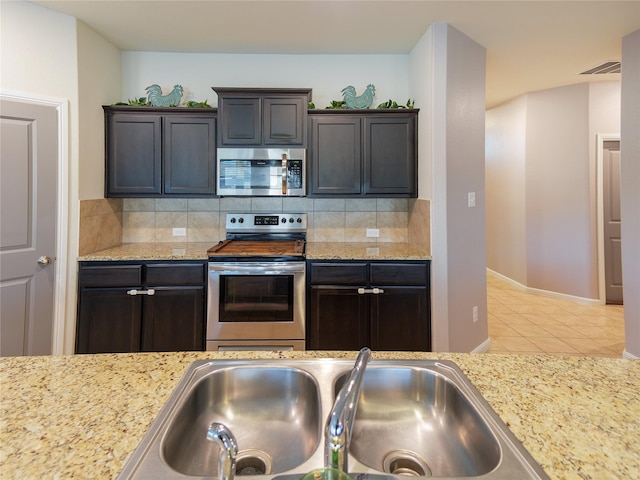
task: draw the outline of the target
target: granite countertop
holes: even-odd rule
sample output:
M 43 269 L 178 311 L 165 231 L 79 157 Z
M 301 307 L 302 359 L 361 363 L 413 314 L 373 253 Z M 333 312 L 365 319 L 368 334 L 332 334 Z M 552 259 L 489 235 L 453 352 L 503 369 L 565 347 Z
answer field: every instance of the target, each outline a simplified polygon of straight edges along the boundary
M 342 243 L 334 242 L 307 242 L 306 255 L 307 259 L 318 260 L 428 260 L 432 258 L 409 243 L 350 243 L 346 242 Z
M 115 478 L 141 439 L 191 362 L 200 359 L 279 358 L 356 357 L 356 352 L 181 352 L 173 353 L 117 354 L 0 358 L 0 479 L 49 478 Z M 451 354 L 374 352 L 373 358 L 444 359 L 455 361 L 493 408 L 552 479 L 640 479 L 640 362 L 626 359 L 484 354 Z
M 370 243 L 308 242 L 306 246 L 306 259 L 318 260 L 427 260 L 431 257 L 408 243 Z M 127 261 L 150 260 L 208 260 L 207 250 L 218 242 L 213 241 L 209 243 L 127 243 L 96 252 L 79 256 L 78 261 L 112 261 L 123 260 Z
M 82 255 L 78 257 L 78 261 L 116 261 L 121 260 L 128 261 L 151 260 L 208 260 L 207 250 L 218 242 L 213 241 L 208 243 L 194 243 L 183 242 L 167 243 L 159 242 L 137 243 L 124 243 L 120 245 L 88 254 Z

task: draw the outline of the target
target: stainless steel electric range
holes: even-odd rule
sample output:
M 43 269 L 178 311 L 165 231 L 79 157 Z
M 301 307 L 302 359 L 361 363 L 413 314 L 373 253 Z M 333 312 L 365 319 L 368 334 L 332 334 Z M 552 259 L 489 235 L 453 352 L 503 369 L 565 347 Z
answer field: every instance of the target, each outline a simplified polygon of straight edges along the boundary
M 226 239 L 208 250 L 208 294 L 206 350 L 305 350 L 305 248 L 307 225 L 307 214 L 253 214 L 231 213 L 226 216 Z

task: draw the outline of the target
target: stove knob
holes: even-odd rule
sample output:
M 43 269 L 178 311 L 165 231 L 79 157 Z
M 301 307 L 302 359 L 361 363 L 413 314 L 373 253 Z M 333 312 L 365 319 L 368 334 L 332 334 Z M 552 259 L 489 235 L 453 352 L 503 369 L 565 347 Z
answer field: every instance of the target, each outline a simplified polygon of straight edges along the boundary
M 298 222 L 296 223 L 300 223 L 298 224 L 302 223 L 302 218 L 298 217 L 296 221 Z
M 289 221 L 289 223 L 294 223 L 294 219 L 292 218 L 290 218 Z
M 244 220 L 241 216 L 238 220 L 238 222 L 242 224 L 243 222 L 244 224 Z
M 234 224 L 236 223 L 236 219 L 237 218 L 233 217 L 230 219 L 230 223 Z
M 287 221 L 285 217 L 282 217 L 281 222 L 283 224 L 285 224 Z

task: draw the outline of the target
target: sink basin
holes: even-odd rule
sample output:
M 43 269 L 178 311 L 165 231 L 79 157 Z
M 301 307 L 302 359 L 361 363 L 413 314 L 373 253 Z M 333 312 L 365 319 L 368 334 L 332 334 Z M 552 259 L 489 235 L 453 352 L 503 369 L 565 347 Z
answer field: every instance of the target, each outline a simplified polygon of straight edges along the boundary
M 215 371 L 201 379 L 189 393 L 169 425 L 162 446 L 162 452 L 167 463 L 171 468 L 186 475 L 204 476 L 217 474 L 219 447 L 207 439 L 207 430 L 212 421 L 222 423 L 233 432 L 238 443 L 237 473 L 241 476 L 244 472 L 263 474 L 282 473 L 304 462 L 317 448 L 321 435 L 320 401 L 317 384 L 309 374 L 298 369 L 283 367 L 258 367 L 238 366 Z
M 373 469 L 391 474 L 442 477 L 479 476 L 490 472 L 498 466 L 501 456 L 501 449 L 497 439 L 478 411 L 455 383 L 440 373 L 426 368 L 412 367 L 377 367 L 373 365 L 365 370 L 359 403 L 353 427 L 350 453 L 359 462 Z M 346 380 L 346 375 L 339 378 L 335 387 L 335 395 Z
M 238 445 L 237 476 L 245 480 L 299 480 L 307 473 L 323 467 L 324 453 L 323 429 L 337 392 L 353 366 L 354 360 L 332 359 L 283 359 L 279 360 L 219 360 L 195 362 L 190 366 L 136 450 L 132 454 L 118 478 L 122 480 L 156 478 L 170 479 L 217 478 L 218 447 L 207 439 L 207 429 L 212 422 L 222 423 L 235 435 Z M 513 479 L 545 479 L 549 478 L 453 362 L 426 360 L 371 360 L 365 373 L 349 453 L 349 475 L 356 480 L 396 480 L 405 475 L 446 479 L 480 477 L 484 480 Z

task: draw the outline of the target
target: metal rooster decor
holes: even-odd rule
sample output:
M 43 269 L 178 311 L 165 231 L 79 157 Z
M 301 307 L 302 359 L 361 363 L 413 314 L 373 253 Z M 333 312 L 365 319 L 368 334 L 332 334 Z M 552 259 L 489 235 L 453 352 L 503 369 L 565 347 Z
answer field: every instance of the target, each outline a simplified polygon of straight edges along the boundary
M 146 87 L 149 103 L 153 106 L 157 106 L 166 107 L 179 105 L 183 94 L 183 87 L 180 85 L 175 85 L 172 91 L 167 95 L 163 96 L 160 85 L 154 84 L 153 85 Z
M 356 89 L 352 86 L 347 86 L 342 90 L 343 98 L 348 109 L 367 109 L 372 103 L 375 93 L 375 87 L 373 84 L 369 84 L 364 92 L 360 96 L 356 96 Z

